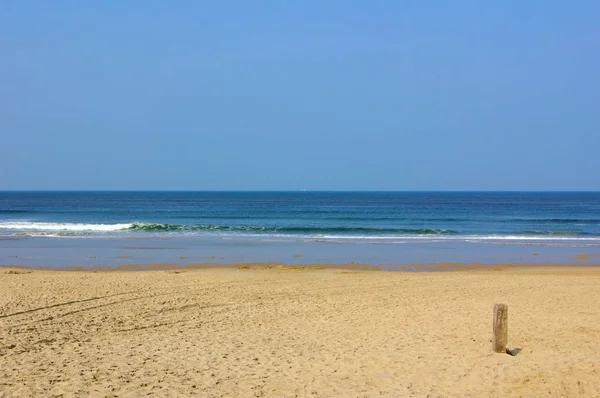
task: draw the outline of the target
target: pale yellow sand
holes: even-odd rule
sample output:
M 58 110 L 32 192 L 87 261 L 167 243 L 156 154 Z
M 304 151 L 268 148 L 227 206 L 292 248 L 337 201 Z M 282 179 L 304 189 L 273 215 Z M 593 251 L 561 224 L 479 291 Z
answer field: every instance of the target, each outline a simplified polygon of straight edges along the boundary
M 0 396 L 191 396 L 347 396 L 351 397 L 456 396 L 600 396 L 600 269 L 596 267 L 560 268 L 549 267 L 523 268 L 504 268 L 437 273 L 398 273 L 366 271 L 317 270 L 240 270 L 232 269 L 90 273 L 37 271 L 22 273 L 0 269 Z M 515 356 L 490 353 L 492 307 L 500 301 L 509 305 L 509 348 L 522 350 Z

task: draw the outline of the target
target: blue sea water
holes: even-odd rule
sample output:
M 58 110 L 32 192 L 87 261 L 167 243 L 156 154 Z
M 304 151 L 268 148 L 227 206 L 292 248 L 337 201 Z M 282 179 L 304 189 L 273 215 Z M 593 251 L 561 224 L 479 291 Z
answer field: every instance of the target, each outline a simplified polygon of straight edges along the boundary
M 51 265 L 84 265 L 90 258 L 114 265 L 116 257 L 150 262 L 192 257 L 194 261 L 212 257 L 233 262 L 247 261 L 326 262 L 368 261 L 379 263 L 395 263 L 448 261 L 495 262 L 536 262 L 556 263 L 573 262 L 575 252 L 597 254 L 600 249 L 600 193 L 596 192 L 0 192 L 0 264 Z M 127 252 L 127 248 L 135 248 L 136 255 Z M 143 251 L 153 253 L 144 257 Z

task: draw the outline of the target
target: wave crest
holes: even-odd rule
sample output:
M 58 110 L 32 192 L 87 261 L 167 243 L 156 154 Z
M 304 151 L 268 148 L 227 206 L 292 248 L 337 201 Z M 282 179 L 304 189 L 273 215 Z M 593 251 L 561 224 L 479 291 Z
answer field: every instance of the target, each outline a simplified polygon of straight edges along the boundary
M 236 234 L 259 235 L 284 235 L 322 237 L 334 235 L 369 239 L 376 238 L 386 239 L 396 237 L 406 238 L 415 237 L 424 237 L 446 239 L 455 239 L 492 236 L 498 239 L 573 239 L 600 238 L 600 234 L 581 231 L 557 230 L 523 230 L 496 234 L 492 233 L 471 234 L 449 229 L 423 228 L 406 228 L 355 226 L 288 226 L 264 225 L 197 225 L 158 223 L 143 223 L 139 222 L 111 224 L 89 223 L 59 223 L 24 221 L 0 222 L 0 231 L 10 231 L 15 234 L 23 236 L 31 235 L 42 236 L 93 236 L 97 234 L 160 233 Z
M 83 232 L 88 231 L 107 232 L 123 230 L 130 228 L 133 224 L 128 223 L 126 224 L 98 224 L 76 223 L 59 223 L 37 222 L 6 222 L 4 223 L 0 223 L 0 229 L 32 231 L 79 231 Z
M 238 226 L 216 225 L 189 225 L 171 224 L 149 223 L 134 223 L 128 229 L 134 231 L 159 232 L 165 231 L 170 232 L 170 231 L 229 232 L 254 232 L 277 233 L 310 233 L 314 234 L 327 233 L 336 233 L 395 234 L 442 235 L 449 235 L 458 234 L 457 231 L 441 229 L 417 228 L 419 229 L 395 228 L 355 227 L 288 227 L 266 226 Z

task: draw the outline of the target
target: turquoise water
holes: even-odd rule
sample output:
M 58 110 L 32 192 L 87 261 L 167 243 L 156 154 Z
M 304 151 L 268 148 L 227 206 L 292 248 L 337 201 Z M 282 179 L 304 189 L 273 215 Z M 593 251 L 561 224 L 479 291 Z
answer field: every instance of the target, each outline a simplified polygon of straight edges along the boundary
M 600 248 L 600 193 L 478 192 L 0 192 L 0 263 L 41 265 L 86 265 L 92 257 L 114 265 L 116 257 L 138 258 L 141 262 L 171 261 L 176 251 L 178 258 L 192 256 L 194 261 L 213 256 L 224 261 L 323 261 L 331 262 L 364 261 L 387 263 L 452 261 L 493 262 L 573 262 L 574 253 L 597 253 Z M 144 250 L 153 250 L 152 255 L 142 256 Z M 128 251 L 137 250 L 137 257 Z

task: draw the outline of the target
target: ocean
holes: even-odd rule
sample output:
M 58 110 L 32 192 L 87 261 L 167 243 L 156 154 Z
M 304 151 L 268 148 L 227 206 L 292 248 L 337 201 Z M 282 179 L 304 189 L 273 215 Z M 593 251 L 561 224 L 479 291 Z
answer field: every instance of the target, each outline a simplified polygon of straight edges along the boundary
M 446 262 L 511 263 L 548 263 L 563 264 L 600 262 L 600 192 L 0 192 L 0 265 L 58 266 L 115 265 L 130 263 L 188 262 L 247 262 L 324 263 L 367 262 L 380 265 Z

